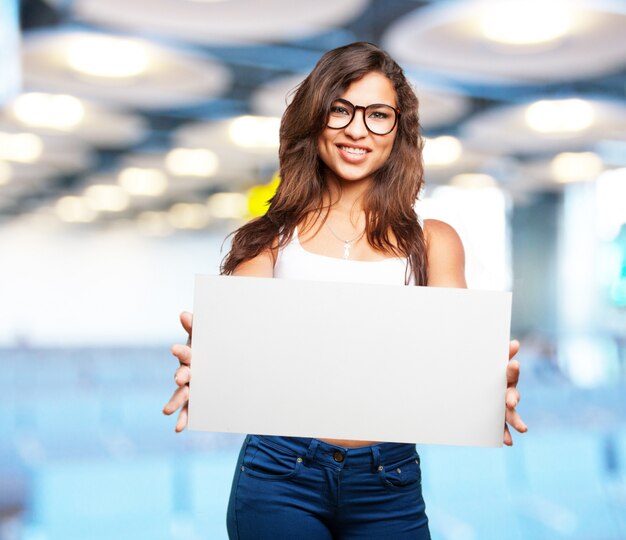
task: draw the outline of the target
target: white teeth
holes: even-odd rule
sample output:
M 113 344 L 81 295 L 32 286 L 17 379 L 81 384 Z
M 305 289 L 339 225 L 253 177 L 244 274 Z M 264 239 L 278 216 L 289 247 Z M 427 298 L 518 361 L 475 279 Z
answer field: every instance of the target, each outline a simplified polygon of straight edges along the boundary
M 344 146 L 340 146 L 340 149 L 349 153 L 357 155 L 361 155 L 366 153 L 366 150 L 362 148 L 357 148 Z

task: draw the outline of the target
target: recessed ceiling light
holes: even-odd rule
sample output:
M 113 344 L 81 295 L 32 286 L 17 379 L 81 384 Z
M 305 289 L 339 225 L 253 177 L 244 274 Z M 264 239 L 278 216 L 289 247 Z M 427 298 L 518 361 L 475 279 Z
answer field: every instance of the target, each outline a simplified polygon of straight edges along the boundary
M 66 196 L 59 199 L 55 206 L 56 213 L 61 220 L 70 223 L 86 223 L 94 221 L 97 215 L 97 213 L 83 198 L 74 196 Z
M 40 158 L 43 151 L 43 143 L 40 137 L 29 133 L 4 133 L 0 132 L 0 159 L 24 163 L 32 163 L 36 161 Z
M 225 219 L 244 219 L 248 213 L 248 199 L 243 193 L 215 193 L 208 198 L 207 205 L 209 212 L 213 217 Z
M 128 167 L 120 172 L 118 176 L 118 181 L 121 187 L 125 189 L 130 195 L 151 196 L 157 196 L 162 194 L 166 191 L 168 183 L 167 177 L 160 169 L 148 168 Z
M 575 153 L 565 152 L 557 155 L 550 163 L 550 171 L 553 177 L 557 182 L 564 183 L 588 180 L 595 178 L 603 171 L 604 167 L 602 160 L 598 155 L 592 152 L 583 152 Z
M 13 112 L 18 121 L 28 126 L 49 128 L 67 131 L 73 129 L 84 119 L 84 107 L 80 100 L 72 96 L 60 94 L 57 95 L 33 92 L 20 95 L 15 99 L 12 105 Z
M 525 118 L 528 126 L 537 132 L 549 134 L 559 134 L 583 131 L 592 125 L 595 116 L 593 106 L 588 102 L 582 99 L 572 98 L 573 99 L 553 100 L 540 100 L 528 106 L 525 113 Z
M 212 176 L 217 172 L 218 166 L 218 159 L 216 154 L 210 150 L 206 149 L 176 148 L 168 152 L 165 158 L 165 165 L 169 172 L 178 176 L 189 176 L 208 177 Z
M 198 203 L 177 203 L 172 206 L 169 211 L 169 222 L 175 227 L 181 229 L 203 229 L 208 225 L 209 221 L 208 209 L 205 205 Z
M 110 36 L 98 35 L 82 36 L 74 37 L 67 50 L 67 61 L 69 66 L 82 74 L 104 78 L 128 78 L 137 76 L 146 71 L 149 64 L 149 52 L 144 45 L 136 41 Z
M 519 46 L 540 44 L 556 40 L 564 36 L 570 28 L 572 16 L 571 10 L 564 1 L 552 0 L 548 2 L 535 0 L 501 0 L 497 2 L 486 2 L 481 5 L 480 22 L 480 29 L 485 37 L 495 42 Z
M 102 184 L 96 184 L 88 187 L 85 191 L 85 199 L 90 206 L 95 210 L 113 212 L 119 212 L 125 210 L 129 204 L 129 196 L 127 192 L 119 186 Z
M 451 164 L 458 160 L 462 152 L 462 147 L 461 143 L 457 138 L 450 136 L 440 136 L 435 138 L 425 138 L 423 153 L 424 164 L 427 166 L 443 166 Z
M 239 146 L 249 148 L 279 148 L 279 140 L 280 118 L 274 117 L 263 117 L 246 115 L 235 119 L 230 123 L 229 132 L 232 141 Z

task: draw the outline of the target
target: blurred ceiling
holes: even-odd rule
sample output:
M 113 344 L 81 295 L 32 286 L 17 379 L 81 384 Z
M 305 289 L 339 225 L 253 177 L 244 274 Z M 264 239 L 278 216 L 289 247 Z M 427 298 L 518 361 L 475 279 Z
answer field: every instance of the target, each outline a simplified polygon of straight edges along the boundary
M 0 220 L 53 219 L 79 227 L 109 227 L 119 222 L 135 223 L 147 234 L 169 234 L 173 229 L 207 229 L 223 220 L 245 217 L 247 189 L 270 182 L 277 169 L 277 125 L 290 93 L 326 50 L 354 41 L 372 41 L 386 48 L 402 65 L 420 97 L 422 123 L 427 140 L 425 154 L 427 184 L 499 185 L 515 196 L 562 189 L 563 183 L 591 178 L 603 170 L 626 166 L 626 2 L 603 0 L 500 0 L 496 1 L 336 0 L 132 0 L 23 0 L 21 5 L 23 93 L 0 109 Z

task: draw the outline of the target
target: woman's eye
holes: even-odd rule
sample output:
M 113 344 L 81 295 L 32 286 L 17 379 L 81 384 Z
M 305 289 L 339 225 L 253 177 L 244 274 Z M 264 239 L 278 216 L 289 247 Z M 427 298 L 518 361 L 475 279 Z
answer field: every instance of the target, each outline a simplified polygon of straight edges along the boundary
M 344 115 L 348 115 L 350 114 L 348 110 L 344 107 L 340 106 L 335 106 L 331 107 L 331 113 L 334 114 Z
M 381 111 L 375 111 L 370 114 L 369 117 L 373 119 L 387 119 L 389 116 L 389 114 Z

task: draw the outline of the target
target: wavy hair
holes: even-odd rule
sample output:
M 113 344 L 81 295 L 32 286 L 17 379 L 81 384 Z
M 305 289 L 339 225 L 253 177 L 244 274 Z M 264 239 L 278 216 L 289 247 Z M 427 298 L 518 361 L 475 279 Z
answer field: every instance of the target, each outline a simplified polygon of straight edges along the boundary
M 284 246 L 290 241 L 296 227 L 312 215 L 321 215 L 326 209 L 325 220 L 329 209 L 324 206 L 324 197 L 328 189 L 324 174 L 325 166 L 319 156 L 318 139 L 325 127 L 331 104 L 354 82 L 371 72 L 381 73 L 390 80 L 395 90 L 400 111 L 397 132 L 391 154 L 383 166 L 375 172 L 372 186 L 364 196 L 363 205 L 366 221 L 366 239 L 375 249 L 408 259 L 406 283 L 412 281 L 418 285 L 427 285 L 427 267 L 425 237 L 413 207 L 423 186 L 422 141 L 418 113 L 418 100 L 399 65 L 387 53 L 371 43 L 357 42 L 327 52 L 297 89 L 281 120 L 280 133 L 279 162 L 280 183 L 266 214 L 245 224 L 234 233 L 231 249 L 222 262 L 221 269 L 222 274 L 232 274 L 239 264 L 255 257 L 266 250 Z

